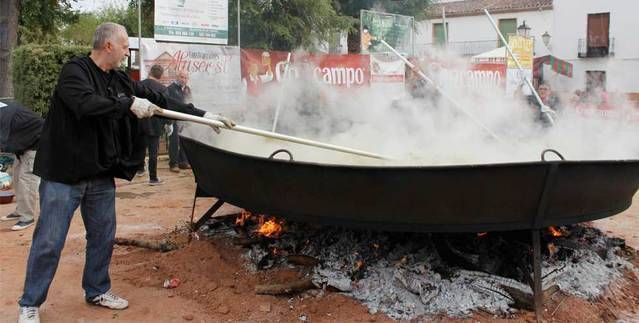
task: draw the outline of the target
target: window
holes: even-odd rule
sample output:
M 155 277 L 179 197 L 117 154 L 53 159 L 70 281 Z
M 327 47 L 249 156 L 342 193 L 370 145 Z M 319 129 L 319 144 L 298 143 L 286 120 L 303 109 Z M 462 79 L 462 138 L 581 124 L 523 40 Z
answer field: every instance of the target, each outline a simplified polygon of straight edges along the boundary
M 445 43 L 446 41 L 447 36 L 449 36 L 449 25 L 450 24 L 446 23 L 446 34 L 444 33 L 443 24 L 444 23 L 437 23 L 433 24 L 433 43 L 437 45 L 441 45 Z
M 606 91 L 606 71 L 586 71 L 586 92 L 591 93 L 596 89 Z
M 502 34 L 506 40 L 507 41 L 509 41 L 509 36 L 511 35 L 515 35 L 517 31 L 517 19 L 500 19 L 498 25 L 499 23 L 499 29 Z M 501 41 L 498 36 L 498 47 L 503 47 L 504 45 L 502 41 Z
M 610 39 L 609 38 L 609 33 L 610 13 L 600 13 L 596 14 L 588 14 L 587 47 L 587 57 L 603 57 L 609 54 Z

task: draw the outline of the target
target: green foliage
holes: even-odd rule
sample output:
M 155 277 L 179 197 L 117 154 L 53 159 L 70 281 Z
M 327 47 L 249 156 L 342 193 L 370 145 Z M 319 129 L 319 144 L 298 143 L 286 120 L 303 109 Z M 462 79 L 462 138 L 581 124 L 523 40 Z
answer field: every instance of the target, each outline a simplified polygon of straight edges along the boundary
M 153 38 L 154 34 L 154 0 L 141 0 L 142 5 L 141 16 L 141 21 L 142 37 L 146 37 Z M 126 16 L 124 20 L 120 21 L 114 21 L 125 26 L 130 37 L 138 37 L 138 17 L 137 0 L 130 0 L 126 12 Z
M 64 28 L 61 33 L 62 38 L 67 42 L 71 44 L 84 45 L 90 45 L 96 28 L 101 22 L 95 14 L 91 13 L 81 13 L 77 22 L 69 25 Z
M 361 9 L 379 11 L 410 16 L 414 17 L 416 21 L 422 20 L 426 18 L 426 14 L 425 9 L 433 2 L 429 0 L 349 0 L 334 0 L 333 3 L 339 13 L 355 17 L 359 17 L 360 11 Z
M 21 44 L 30 43 L 49 43 L 58 41 L 59 30 L 57 27 L 77 21 L 77 13 L 71 9 L 71 2 L 75 2 L 75 0 L 20 0 L 20 6 L 19 29 L 19 41 Z
M 258 1 L 241 1 L 241 47 L 281 50 L 294 50 L 300 47 L 309 50 L 314 50 L 315 41 L 330 41 L 332 33 L 349 30 L 354 22 L 353 17 L 340 16 L 335 10 L 330 0 L 262 0 Z M 236 8 L 237 2 L 229 3 L 229 16 L 230 44 L 236 43 L 237 35 L 235 26 L 237 12 Z
M 92 39 L 97 26 L 105 22 L 114 22 L 125 26 L 130 34 L 131 32 L 130 28 L 127 25 L 131 19 L 129 11 L 126 7 L 109 6 L 102 9 L 97 12 L 80 13 L 78 21 L 63 28 L 61 35 L 62 37 L 67 43 L 79 45 L 91 45 Z M 135 18 L 135 23 L 137 27 L 137 18 Z
M 36 112 L 44 114 L 48 111 L 49 98 L 52 93 L 62 66 L 65 63 L 74 56 L 88 53 L 91 48 L 84 46 L 67 46 L 55 44 L 44 45 L 32 44 L 17 47 L 13 52 L 12 74 L 13 78 L 14 95 L 19 102 Z

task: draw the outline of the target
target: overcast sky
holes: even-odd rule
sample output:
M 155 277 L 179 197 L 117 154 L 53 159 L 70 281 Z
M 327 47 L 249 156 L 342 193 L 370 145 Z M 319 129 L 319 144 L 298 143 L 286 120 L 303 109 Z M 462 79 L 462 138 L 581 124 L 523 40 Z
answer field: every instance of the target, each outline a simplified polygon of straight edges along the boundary
M 84 11 L 94 11 L 101 8 L 112 4 L 113 5 L 122 6 L 127 4 L 129 0 L 79 0 L 76 2 L 71 2 L 74 9 Z

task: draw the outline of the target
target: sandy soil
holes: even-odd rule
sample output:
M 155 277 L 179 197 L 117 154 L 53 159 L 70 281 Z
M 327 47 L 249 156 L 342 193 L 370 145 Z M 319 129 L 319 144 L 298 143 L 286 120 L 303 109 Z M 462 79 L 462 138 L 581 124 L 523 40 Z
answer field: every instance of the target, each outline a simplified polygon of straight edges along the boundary
M 315 322 L 382 322 L 391 320 L 382 314 L 369 314 L 367 309 L 356 301 L 336 293 L 311 291 L 292 297 L 282 297 L 255 295 L 254 285 L 270 282 L 282 282 L 299 277 L 301 270 L 283 269 L 252 273 L 244 269 L 240 255 L 244 250 L 228 241 L 216 239 L 186 242 L 187 235 L 179 231 L 190 218 L 195 185 L 191 172 L 169 173 L 165 162 L 160 162 L 160 176 L 167 182 L 161 186 L 148 186 L 145 178 L 137 178 L 132 182 L 119 181 L 117 192 L 118 237 L 154 240 L 171 237 L 183 246 L 178 250 L 164 253 L 132 247 L 116 246 L 111 268 L 113 290 L 129 300 L 130 308 L 118 312 L 84 304 L 81 282 L 85 244 L 83 224 L 79 215 L 74 218 L 56 277 L 51 287 L 48 300 L 41 308 L 42 322 L 222 322 L 289 322 L 305 320 Z M 558 293 L 546 301 L 544 319 L 553 322 L 614 322 L 618 320 L 639 321 L 639 280 L 629 273 L 626 278 L 612 286 L 605 296 L 593 303 Z M 21 294 L 27 257 L 33 228 L 18 232 L 10 232 L 11 222 L 0 222 L 0 322 L 15 322 L 17 317 L 17 299 Z M 632 248 L 639 249 L 639 196 L 632 208 L 620 215 L 593 223 L 611 235 L 623 237 Z M 485 321 L 508 322 L 533 322 L 535 317 L 529 312 L 523 312 L 513 317 L 497 319 L 486 313 L 478 313 L 466 320 L 454 320 L 443 317 L 429 317 L 427 321 L 449 321 L 470 322 Z M 178 277 L 182 283 L 175 289 L 162 288 L 163 280 Z M 213 199 L 203 199 L 198 202 L 196 216 L 202 213 L 213 203 Z M 0 205 L 0 215 L 13 211 L 16 204 Z M 225 206 L 223 211 L 227 213 L 238 212 L 233 207 Z

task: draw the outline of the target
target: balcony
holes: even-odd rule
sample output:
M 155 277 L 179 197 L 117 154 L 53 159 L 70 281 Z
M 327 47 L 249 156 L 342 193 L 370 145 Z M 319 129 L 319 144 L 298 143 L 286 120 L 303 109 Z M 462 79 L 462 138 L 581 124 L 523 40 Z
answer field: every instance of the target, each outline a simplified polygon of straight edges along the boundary
M 588 40 L 583 38 L 578 40 L 578 58 L 591 58 L 613 56 L 615 55 L 615 38 L 609 36 L 608 42 L 608 46 L 589 46 Z
M 489 40 L 485 41 L 473 41 L 451 42 L 446 43 L 446 50 L 457 54 L 461 56 L 472 56 L 492 50 L 497 48 L 497 42 L 494 40 Z M 444 43 L 428 43 L 426 44 L 415 44 L 415 55 L 422 56 L 431 52 L 444 50 Z

